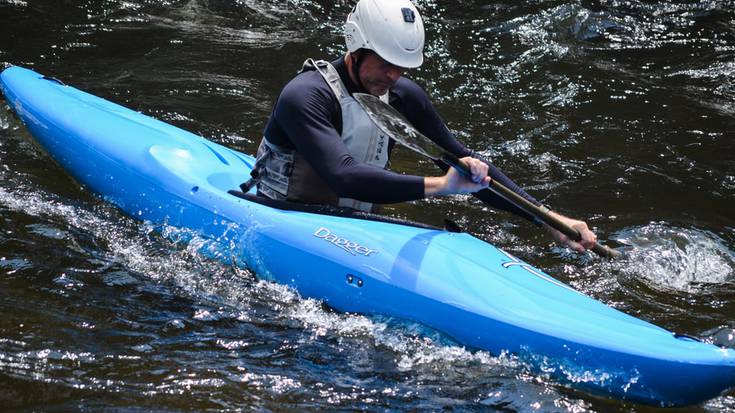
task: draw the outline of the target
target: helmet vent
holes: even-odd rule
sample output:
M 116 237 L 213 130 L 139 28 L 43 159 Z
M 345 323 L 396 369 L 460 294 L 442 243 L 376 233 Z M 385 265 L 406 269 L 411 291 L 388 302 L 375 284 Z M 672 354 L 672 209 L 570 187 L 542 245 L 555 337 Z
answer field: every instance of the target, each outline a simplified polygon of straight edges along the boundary
M 410 23 L 414 23 L 415 21 L 415 13 L 409 8 L 401 8 L 401 11 L 403 15 L 403 18 L 404 22 Z

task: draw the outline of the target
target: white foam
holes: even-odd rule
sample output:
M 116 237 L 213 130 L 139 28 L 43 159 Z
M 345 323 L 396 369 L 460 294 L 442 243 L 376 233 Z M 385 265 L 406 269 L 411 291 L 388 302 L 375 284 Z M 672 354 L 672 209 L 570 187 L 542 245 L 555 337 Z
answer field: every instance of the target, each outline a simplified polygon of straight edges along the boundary
M 624 266 L 620 269 L 624 274 L 644 280 L 651 286 L 660 289 L 671 289 L 683 291 L 693 291 L 702 289 L 712 285 L 718 285 L 732 280 L 735 275 L 735 254 L 720 237 L 711 232 L 694 228 L 675 227 L 664 223 L 652 223 L 645 226 L 624 231 L 617 235 L 618 241 L 631 246 Z

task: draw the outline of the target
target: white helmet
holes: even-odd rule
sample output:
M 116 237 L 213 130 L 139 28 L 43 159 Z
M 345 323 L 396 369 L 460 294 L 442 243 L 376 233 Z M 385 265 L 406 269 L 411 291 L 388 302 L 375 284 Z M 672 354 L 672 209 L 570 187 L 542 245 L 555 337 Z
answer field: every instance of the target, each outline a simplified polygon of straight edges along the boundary
M 410 0 L 360 0 L 347 18 L 344 28 L 346 44 L 349 52 L 353 52 L 361 48 L 373 50 L 382 58 L 390 63 L 403 68 L 415 68 L 420 66 L 423 62 L 424 30 L 422 19 L 417 10 Z

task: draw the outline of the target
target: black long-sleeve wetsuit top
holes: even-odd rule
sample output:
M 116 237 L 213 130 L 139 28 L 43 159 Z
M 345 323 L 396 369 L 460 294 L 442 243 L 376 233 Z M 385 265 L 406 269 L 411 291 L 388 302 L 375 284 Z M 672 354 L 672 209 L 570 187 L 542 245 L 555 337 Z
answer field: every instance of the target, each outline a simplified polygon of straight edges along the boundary
M 423 177 L 397 173 L 356 161 L 349 153 L 341 138 L 342 126 L 342 116 L 339 102 L 327 83 L 316 70 L 301 72 L 285 86 L 275 104 L 264 132 L 265 137 L 273 144 L 290 149 L 295 148 L 339 196 L 378 204 L 395 203 L 425 198 Z M 402 76 L 390 90 L 389 104 L 400 112 L 423 134 L 457 157 L 475 156 L 473 152 L 460 143 L 443 123 L 424 90 L 411 80 Z M 484 189 L 477 197 L 494 206 L 531 219 L 528 215 L 498 196 Z M 535 204 L 540 204 L 489 162 L 491 177 Z M 347 67 L 342 57 L 332 62 L 349 93 L 363 92 L 349 77 Z

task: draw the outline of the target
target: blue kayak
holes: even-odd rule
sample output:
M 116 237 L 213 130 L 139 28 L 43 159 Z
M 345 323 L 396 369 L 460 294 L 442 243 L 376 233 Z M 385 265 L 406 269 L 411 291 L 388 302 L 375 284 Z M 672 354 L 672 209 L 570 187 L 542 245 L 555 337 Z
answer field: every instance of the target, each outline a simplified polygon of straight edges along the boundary
M 507 351 L 517 355 L 539 373 L 552 375 L 556 381 L 593 393 L 650 404 L 668 406 L 696 404 L 716 396 L 735 385 L 735 351 L 683 337 L 609 307 L 577 291 L 494 246 L 465 233 L 448 231 L 420 224 L 333 208 L 264 200 L 237 190 L 248 178 L 255 159 L 168 124 L 81 91 L 27 69 L 12 66 L 0 74 L 0 85 L 9 105 L 48 154 L 78 182 L 133 217 L 154 223 L 186 228 L 212 241 L 214 255 L 251 269 L 262 278 L 291 286 L 303 296 L 318 299 L 339 311 L 385 315 L 419 322 L 449 335 L 461 344 L 497 354 Z

